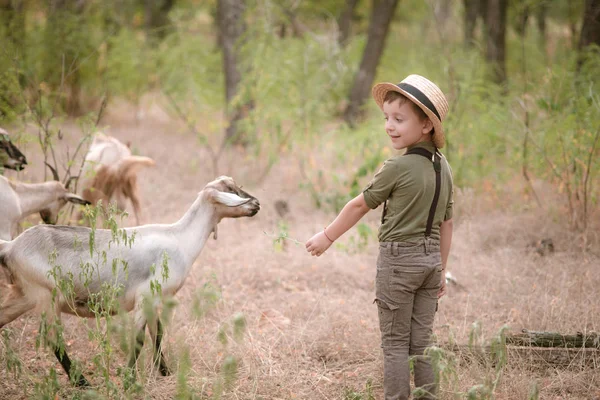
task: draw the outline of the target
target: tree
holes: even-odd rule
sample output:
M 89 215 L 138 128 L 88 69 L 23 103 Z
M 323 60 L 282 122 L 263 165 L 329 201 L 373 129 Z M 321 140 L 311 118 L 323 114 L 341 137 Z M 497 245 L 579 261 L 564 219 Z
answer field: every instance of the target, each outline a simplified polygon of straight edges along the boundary
M 71 116 L 78 116 L 82 114 L 80 98 L 81 90 L 80 55 L 85 52 L 84 39 L 79 30 L 83 20 L 82 14 L 85 8 L 85 0 L 50 0 L 46 28 L 46 55 L 49 68 L 46 72 L 48 83 L 55 89 L 68 90 L 68 93 L 64 93 L 63 109 Z
M 0 32 L 4 35 L 4 38 L 0 38 L 0 56 L 5 60 L 4 65 L 0 67 L 0 116 L 4 115 L 4 108 L 14 109 L 16 102 L 13 95 L 26 87 L 26 76 L 25 71 L 27 67 L 26 63 L 25 28 L 25 12 L 23 0 L 0 0 L 0 23 L 5 29 L 0 28 Z M 10 81 L 5 74 L 13 67 L 13 60 L 17 60 L 16 71 L 17 71 L 19 87 L 11 87 Z
M 5 35 L 8 40 L 13 46 L 15 50 L 24 51 L 23 43 L 25 35 L 25 25 L 24 0 L 0 0 L 0 20 L 6 30 Z
M 355 9 L 357 5 L 359 0 L 346 0 L 343 10 L 338 19 L 339 34 L 338 35 L 338 42 L 341 47 L 345 46 L 350 36 L 351 24 Z
M 464 23 L 464 42 L 467 47 L 472 47 L 475 42 L 475 30 L 478 18 L 483 18 L 483 9 L 484 11 L 483 3 L 488 0 L 463 0 L 464 14 L 463 13 Z
M 529 4 L 525 3 L 520 5 L 517 14 L 517 18 L 515 29 L 516 31 L 522 39 L 526 36 L 527 26 L 529 20 L 530 12 L 530 8 Z
M 580 36 L 579 47 L 580 51 L 593 44 L 600 46 L 600 0 L 586 0 L 585 5 L 583 20 Z
M 539 33 L 539 47 L 545 50 L 546 46 L 546 21 L 549 4 L 547 0 L 538 0 L 534 2 L 519 3 L 516 5 L 517 12 L 515 29 L 523 41 L 527 34 L 527 29 L 529 22 L 531 16 L 535 16 L 536 23 Z
M 241 139 L 238 129 L 238 123 L 243 118 L 244 112 L 244 107 L 232 104 L 234 99 L 239 93 L 241 78 L 240 46 L 242 37 L 246 30 L 244 15 L 246 8 L 246 4 L 244 0 L 219 0 L 217 6 L 217 15 L 219 22 L 219 32 L 223 58 L 223 66 L 225 74 L 226 112 L 228 124 L 225 134 L 225 143 L 237 142 L 240 143 Z
M 169 26 L 169 21 L 168 14 L 174 5 L 176 0 L 144 0 L 145 16 L 145 24 L 148 35 L 152 37 L 160 38 L 164 38 L 167 32 L 166 28 Z
M 495 82 L 503 85 L 506 81 L 506 65 L 505 61 L 506 43 L 506 25 L 508 4 L 508 0 L 488 0 L 485 6 L 485 23 L 486 45 L 486 59 L 492 68 L 492 77 Z
M 548 1 L 543 1 L 538 5 L 538 9 L 536 14 L 537 24 L 538 29 L 540 34 L 541 46 L 542 44 L 545 49 L 546 45 L 546 22 L 547 14 L 549 7 Z
M 369 95 L 376 71 L 378 65 L 382 54 L 391 23 L 398 1 L 399 0 L 373 0 L 373 7 L 369 25 L 367 42 L 364 50 L 361 63 L 358 70 L 350 93 L 349 102 L 344 114 L 344 118 L 350 126 L 354 126 L 356 121 L 360 114 L 362 106 Z

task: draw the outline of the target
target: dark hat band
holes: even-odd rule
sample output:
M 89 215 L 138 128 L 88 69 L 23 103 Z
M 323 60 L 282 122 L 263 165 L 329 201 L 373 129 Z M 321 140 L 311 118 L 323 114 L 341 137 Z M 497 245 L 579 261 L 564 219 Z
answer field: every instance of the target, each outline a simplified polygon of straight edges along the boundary
M 398 87 L 413 96 L 432 112 L 437 116 L 437 119 L 441 121 L 441 117 L 433 103 L 429 99 L 426 95 L 417 88 L 407 83 L 400 82 L 402 83 L 397 84 Z

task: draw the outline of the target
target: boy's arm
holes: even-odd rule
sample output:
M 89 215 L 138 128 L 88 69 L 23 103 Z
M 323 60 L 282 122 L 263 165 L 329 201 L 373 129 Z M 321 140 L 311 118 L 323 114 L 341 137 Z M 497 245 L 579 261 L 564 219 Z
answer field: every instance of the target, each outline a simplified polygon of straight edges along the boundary
M 446 220 L 448 221 L 443 221 L 440 227 L 440 246 L 442 266 L 442 286 L 438 294 L 438 299 L 446 294 L 446 267 L 451 245 L 453 230 L 453 223 L 452 219 Z
M 331 245 L 336 240 L 359 221 L 367 212 L 371 210 L 366 203 L 362 192 L 358 196 L 348 202 L 333 222 L 322 231 L 316 234 L 306 242 L 306 249 L 313 255 L 319 256 L 328 249 Z

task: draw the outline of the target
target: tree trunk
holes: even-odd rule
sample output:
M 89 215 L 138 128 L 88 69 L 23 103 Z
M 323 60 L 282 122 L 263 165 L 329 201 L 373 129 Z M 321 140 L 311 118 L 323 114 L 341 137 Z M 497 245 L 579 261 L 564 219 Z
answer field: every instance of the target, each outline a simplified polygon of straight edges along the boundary
M 499 84 L 505 84 L 506 80 L 505 49 L 506 51 L 506 25 L 508 0 L 488 0 L 486 6 L 485 30 L 486 34 L 486 59 L 492 68 L 492 77 L 495 82 Z
M 525 5 L 519 10 L 517 17 L 516 30 L 517 34 L 518 33 L 522 40 L 526 37 L 527 25 L 529 20 L 530 12 L 529 6 Z
M 450 21 L 454 0 L 436 0 L 431 3 L 433 8 L 433 12 L 434 16 L 433 22 L 438 25 L 437 29 L 444 35 L 446 34 L 449 20 Z
M 399 0 L 373 0 L 373 8 L 368 31 L 368 36 L 361 63 L 353 84 L 350 94 L 349 102 L 344 115 L 346 121 L 350 126 L 354 126 L 357 119 L 360 116 L 362 107 L 369 95 L 376 71 L 378 65 L 384 48 L 385 42 L 398 1 Z
M 11 63 L 11 59 L 17 60 L 17 71 L 19 84 L 21 89 L 25 88 L 27 84 L 26 76 L 24 72 L 27 70 L 26 57 L 25 36 L 26 32 L 25 25 L 25 17 L 24 0 L 0 0 L 0 22 L 7 28 L 6 37 L 10 47 L 3 55 L 7 63 Z M 10 104 L 13 102 L 6 102 Z
M 546 62 L 548 59 L 548 55 L 546 35 L 546 19 L 549 6 L 547 2 L 542 2 L 538 7 L 536 14 L 536 23 L 538 28 L 539 34 L 539 45 L 543 50 L 544 55 Z
M 231 102 L 238 93 L 241 80 L 240 63 L 240 41 L 246 29 L 244 18 L 246 6 L 244 0 L 218 0 L 218 6 L 217 15 L 219 19 L 219 27 L 220 43 L 222 48 L 223 60 L 223 67 L 225 74 L 226 112 L 228 123 L 225 134 L 225 143 L 229 143 L 233 142 L 242 143 L 240 135 L 237 131 L 238 122 L 243 118 L 244 109 L 241 105 L 232 106 Z
M 174 5 L 175 0 L 144 0 L 145 16 L 145 25 L 148 36 L 155 38 L 161 39 L 165 37 L 167 33 L 167 29 L 170 23 L 168 16 L 168 14 Z
M 55 74 L 51 82 L 57 89 L 62 90 L 65 96 L 63 108 L 69 116 L 82 116 L 82 109 L 80 100 L 81 88 L 80 69 L 78 63 L 78 55 L 74 45 L 69 39 L 74 29 L 82 23 L 81 17 L 85 7 L 85 0 L 51 0 L 49 4 L 48 21 L 46 25 L 46 36 L 49 41 L 47 51 L 51 58 L 50 64 L 58 67 L 58 78 Z
M 13 45 L 15 50 L 19 52 L 24 51 L 23 40 L 24 42 L 25 28 L 24 0 L 0 0 L 0 19 L 7 28 L 7 38 Z
M 546 18 L 549 6 L 547 2 L 542 2 L 538 7 L 537 14 L 536 12 L 537 25 L 540 35 L 542 41 L 545 45 L 546 39 Z
M 464 14 L 463 16 L 464 20 L 464 42 L 467 47 L 473 47 L 475 40 L 475 30 L 477 23 L 478 16 L 480 15 L 480 8 L 481 0 L 463 0 Z
M 341 48 L 346 45 L 350 35 L 352 18 L 354 14 L 354 11 L 358 3 L 358 0 L 346 0 L 346 4 L 342 12 L 339 17 L 338 22 L 339 31 L 338 38 L 338 42 Z
M 592 44 L 600 45 L 600 0 L 586 0 L 579 44 L 579 51 L 583 50 L 588 46 Z

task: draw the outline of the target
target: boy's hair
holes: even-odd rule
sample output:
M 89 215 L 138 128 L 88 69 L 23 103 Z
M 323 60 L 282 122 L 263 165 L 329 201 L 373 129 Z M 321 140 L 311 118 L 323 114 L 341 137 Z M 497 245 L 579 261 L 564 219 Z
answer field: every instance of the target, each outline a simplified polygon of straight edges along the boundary
M 416 104 L 408 98 L 402 94 L 398 92 L 392 91 L 391 90 L 386 93 L 384 100 L 384 103 L 391 103 L 399 99 L 400 105 L 402 105 L 408 101 L 420 120 L 423 121 L 429 118 L 423 110 Z

